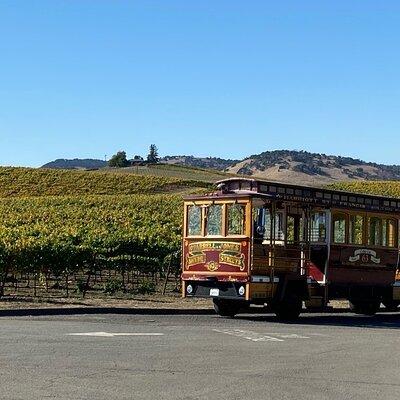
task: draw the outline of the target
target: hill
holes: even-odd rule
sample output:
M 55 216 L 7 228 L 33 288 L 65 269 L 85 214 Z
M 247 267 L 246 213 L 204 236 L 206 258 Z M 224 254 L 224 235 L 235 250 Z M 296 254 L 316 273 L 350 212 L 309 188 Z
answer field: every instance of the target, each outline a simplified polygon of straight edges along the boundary
M 230 173 L 257 177 L 269 180 L 310 185 L 318 185 L 341 181 L 386 180 L 400 180 L 400 165 L 386 165 L 374 163 L 348 157 L 336 156 L 303 151 L 275 150 L 252 155 L 240 161 L 210 158 L 206 159 L 189 156 L 172 157 L 168 162 L 174 162 L 175 164 L 192 166 L 201 165 L 205 159 L 208 163 L 208 168 L 213 168 Z
M 121 168 L 106 168 L 102 170 L 117 173 L 133 173 L 141 175 L 150 176 L 171 177 L 186 180 L 192 180 L 212 183 L 213 182 L 233 176 L 231 174 L 211 169 L 200 168 L 174 164 L 168 164 L 161 163 L 157 164 L 151 164 L 139 165 L 131 167 Z
M 215 168 L 203 168 L 193 165 L 189 162 L 180 164 L 177 160 L 173 162 L 161 162 L 158 164 L 151 164 L 144 162 L 131 167 L 119 168 L 109 168 L 105 162 L 100 160 L 82 159 L 66 160 L 60 159 L 48 163 L 39 168 L 44 169 L 70 169 L 89 170 L 98 169 L 104 172 L 137 174 L 139 175 L 168 177 L 186 180 L 192 180 L 206 182 L 212 182 L 223 179 L 232 175 Z M 193 164 L 199 164 L 193 161 Z
M 107 166 L 107 163 L 105 161 L 97 159 L 79 159 L 58 159 L 45 164 L 41 168 L 64 169 L 97 169 L 102 168 Z
M 400 166 L 391 166 L 368 162 L 348 157 L 335 156 L 301 151 L 294 151 L 283 150 L 279 151 L 269 151 L 261 153 L 257 155 L 252 155 L 239 163 L 228 168 L 227 171 L 234 173 L 254 176 L 272 180 L 276 180 L 288 182 L 299 182 L 312 185 L 337 181 L 358 180 L 395 180 L 400 179 Z
M 208 188 L 209 184 L 203 181 L 157 176 L 146 176 L 134 174 L 123 174 L 110 171 L 86 171 L 24 168 L 0 167 L 0 197 L 22 197 L 47 196 L 102 195 L 125 195 L 181 192 L 198 188 Z
M 235 160 L 225 159 L 213 157 L 202 157 L 186 156 L 167 156 L 162 158 L 161 161 L 162 163 L 171 164 L 181 165 L 200 168 L 205 169 L 213 169 L 221 171 L 225 170 L 236 164 L 240 162 L 240 160 Z
M 118 170 L 122 172 L 134 172 L 146 175 L 168 176 L 186 179 L 203 180 L 210 182 L 224 178 L 228 174 L 252 176 L 269 180 L 308 185 L 318 185 L 344 181 L 400 180 L 400 165 L 385 165 L 352 158 L 301 151 L 281 150 L 275 151 L 268 151 L 252 155 L 242 160 L 234 160 L 212 157 L 176 156 L 167 156 L 161 159 L 161 164 L 155 165 L 147 164 Z M 76 168 L 82 168 L 89 165 L 77 160 L 65 160 L 69 166 L 75 165 Z M 55 168 L 51 165 L 59 165 L 63 163 L 53 162 L 45 165 Z

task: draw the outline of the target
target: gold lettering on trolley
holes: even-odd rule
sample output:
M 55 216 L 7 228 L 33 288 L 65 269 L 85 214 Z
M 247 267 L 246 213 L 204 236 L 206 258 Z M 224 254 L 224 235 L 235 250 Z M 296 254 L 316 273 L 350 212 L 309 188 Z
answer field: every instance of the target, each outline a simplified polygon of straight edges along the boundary
M 191 266 L 199 264 L 205 263 L 206 259 L 206 255 L 204 254 L 199 254 L 197 255 L 188 255 L 187 258 L 186 268 L 189 269 Z
M 244 263 L 244 258 L 243 253 L 239 256 L 221 253 L 219 256 L 219 261 L 220 263 L 224 263 L 228 265 L 239 267 L 242 272 L 245 268 Z
M 185 269 L 187 270 L 196 265 L 203 264 L 210 271 L 214 271 L 218 270 L 221 264 L 229 265 L 240 269 L 240 271 L 245 271 L 245 255 L 241 251 L 241 246 L 247 245 L 246 241 L 241 243 L 231 242 L 209 242 L 197 242 L 188 244 L 187 248 L 188 250 L 186 257 Z M 218 262 L 212 261 L 207 262 L 207 252 L 218 252 Z
M 240 252 L 241 248 L 241 244 L 240 243 L 228 242 L 198 242 L 190 244 L 189 245 L 189 252 L 192 253 L 204 251 L 217 250 L 227 251 Z

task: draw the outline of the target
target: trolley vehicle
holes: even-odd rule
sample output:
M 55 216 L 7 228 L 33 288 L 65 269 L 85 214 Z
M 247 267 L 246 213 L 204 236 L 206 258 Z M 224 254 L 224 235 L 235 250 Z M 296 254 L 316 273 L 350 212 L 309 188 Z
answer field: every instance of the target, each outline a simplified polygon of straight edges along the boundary
M 211 297 L 218 315 L 231 317 L 252 304 L 268 305 L 282 321 L 294 319 L 300 315 L 304 301 L 307 308 L 325 310 L 332 299 L 348 299 L 354 312 L 371 315 L 376 314 L 382 302 L 388 309 L 395 310 L 400 304 L 399 233 L 400 199 L 270 182 L 256 179 L 232 178 L 217 182 L 216 191 L 207 195 L 185 197 L 182 263 L 182 296 L 187 297 Z

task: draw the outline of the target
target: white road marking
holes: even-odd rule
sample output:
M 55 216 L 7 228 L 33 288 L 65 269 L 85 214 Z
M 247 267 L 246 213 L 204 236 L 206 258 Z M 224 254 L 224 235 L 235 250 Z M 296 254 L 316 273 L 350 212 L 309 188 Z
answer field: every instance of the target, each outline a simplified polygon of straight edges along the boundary
M 283 339 L 309 339 L 309 337 L 307 336 L 297 334 L 293 333 L 266 333 L 269 335 L 276 336 Z
M 81 333 L 69 333 L 66 335 L 73 336 L 82 336 L 103 337 L 108 337 L 127 336 L 162 336 L 165 334 L 161 333 L 121 333 L 101 332 L 83 332 Z
M 286 339 L 309 339 L 309 337 L 301 335 L 290 333 L 292 334 L 286 333 L 259 333 L 251 331 L 246 330 L 234 329 L 213 329 L 213 331 L 233 336 L 242 338 L 256 342 L 282 342 Z
M 281 342 L 284 340 L 273 337 L 265 335 L 262 335 L 255 332 L 242 330 L 238 329 L 227 329 L 221 330 L 217 329 L 213 329 L 215 332 L 222 333 L 233 336 L 238 337 L 239 337 L 256 342 L 264 342 L 268 341 Z

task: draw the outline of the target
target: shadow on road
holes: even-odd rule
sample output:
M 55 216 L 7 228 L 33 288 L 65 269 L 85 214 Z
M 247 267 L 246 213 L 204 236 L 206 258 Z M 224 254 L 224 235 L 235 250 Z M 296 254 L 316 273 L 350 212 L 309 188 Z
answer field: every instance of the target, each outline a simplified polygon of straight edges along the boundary
M 294 322 L 280 322 L 283 324 L 297 325 L 328 326 L 356 327 L 383 329 L 400 329 L 400 313 L 383 313 L 372 316 L 359 315 L 341 312 L 337 314 L 333 313 L 325 314 L 316 314 L 308 313 L 302 314 L 298 320 Z M 235 316 L 235 319 L 265 322 L 280 323 L 274 315 L 243 315 Z

